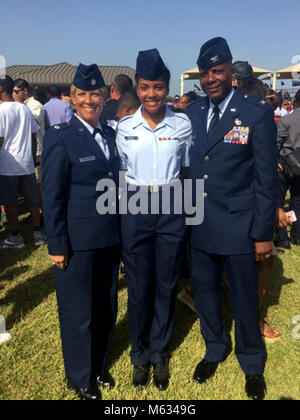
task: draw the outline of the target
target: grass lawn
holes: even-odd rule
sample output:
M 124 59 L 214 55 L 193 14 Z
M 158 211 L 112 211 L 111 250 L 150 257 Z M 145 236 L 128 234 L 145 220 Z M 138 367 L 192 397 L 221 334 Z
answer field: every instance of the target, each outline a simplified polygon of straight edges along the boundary
M 65 382 L 54 286 L 53 269 L 48 259 L 46 246 L 34 248 L 30 226 L 21 224 L 27 246 L 20 250 L 0 250 L 0 312 L 6 319 L 8 332 L 12 334 L 12 341 L 0 346 L 0 400 L 47 400 L 76 399 L 74 392 L 68 390 Z M 116 387 L 110 391 L 103 391 L 103 400 L 247 400 L 244 388 L 244 376 L 232 350 L 226 361 L 219 366 L 216 375 L 205 385 L 201 386 L 193 382 L 192 377 L 196 365 L 202 358 L 205 352 L 204 343 L 200 335 L 200 326 L 196 315 L 181 303 L 177 302 L 175 327 L 170 346 L 171 357 L 170 364 L 171 381 L 167 391 L 159 392 L 152 383 L 142 391 L 135 390 L 131 384 L 132 369 L 129 358 L 130 343 L 128 329 L 126 280 L 120 277 L 119 286 L 119 308 L 118 319 L 108 359 L 109 369 L 116 382 Z M 279 253 L 275 259 L 271 285 L 266 298 L 266 306 L 271 325 L 281 332 L 282 336 L 280 341 L 267 345 L 268 358 L 265 374 L 267 385 L 267 399 L 273 400 L 286 399 L 300 399 L 300 338 L 296 339 L 295 333 L 300 336 L 300 328 L 293 324 L 293 317 L 300 314 L 300 247 L 293 246 L 292 250 Z M 228 298 L 224 292 L 224 315 L 226 328 L 230 335 L 234 347 L 234 327 Z M 0 240 L 4 239 L 7 232 L 1 231 Z

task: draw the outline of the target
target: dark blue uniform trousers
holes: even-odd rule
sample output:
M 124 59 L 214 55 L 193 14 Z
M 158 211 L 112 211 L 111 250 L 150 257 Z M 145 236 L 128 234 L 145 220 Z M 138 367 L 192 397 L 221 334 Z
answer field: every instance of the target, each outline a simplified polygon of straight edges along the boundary
M 116 320 L 117 312 L 117 286 L 120 251 L 119 246 L 88 251 L 72 252 L 70 256 L 68 267 L 63 271 L 55 268 L 56 287 L 64 361 L 67 378 L 71 384 L 81 388 L 89 387 L 93 376 L 103 372 L 105 360 L 110 340 Z
M 185 223 L 184 216 L 171 214 L 165 215 L 140 214 L 134 215 L 129 214 L 121 216 L 123 250 L 122 255 L 128 279 L 128 310 L 130 334 L 132 346 L 130 355 L 132 363 L 137 367 L 148 363 L 158 363 L 168 356 L 166 349 L 173 329 L 176 292 L 177 283 L 181 273 L 184 255 L 185 231 Z
M 228 339 L 223 326 L 222 316 L 220 284 L 222 264 L 224 260 L 229 286 L 229 290 L 235 324 L 235 353 L 242 369 L 246 375 L 263 374 L 266 357 L 266 353 L 259 327 L 258 292 L 257 268 L 254 254 L 244 255 L 224 256 L 209 254 L 191 246 L 191 278 L 197 312 L 200 319 L 201 331 L 206 343 L 206 352 L 205 359 L 212 362 L 220 362 L 225 359 L 228 348 Z

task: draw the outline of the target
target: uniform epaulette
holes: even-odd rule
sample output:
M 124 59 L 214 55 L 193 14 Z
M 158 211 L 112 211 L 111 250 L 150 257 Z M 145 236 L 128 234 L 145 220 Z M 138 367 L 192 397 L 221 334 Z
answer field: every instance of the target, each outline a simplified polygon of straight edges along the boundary
M 69 128 L 70 124 L 70 122 L 65 122 L 63 123 L 57 124 L 53 126 L 50 127 L 51 131 L 55 133 L 58 133 L 68 128 Z
M 193 101 L 187 106 L 186 110 L 190 109 L 194 107 L 198 107 L 200 105 L 206 105 L 206 97 L 199 97 L 199 98 Z
M 244 97 L 246 101 L 251 103 L 261 108 L 265 108 L 268 104 L 269 105 L 266 101 L 257 97 L 249 95 L 244 95 Z
M 129 115 L 122 118 L 119 122 L 120 123 L 132 118 L 133 118 L 133 116 L 134 114 L 130 115 Z
M 179 112 L 174 113 L 174 116 L 181 119 L 188 121 L 190 121 L 187 115 L 183 112 Z

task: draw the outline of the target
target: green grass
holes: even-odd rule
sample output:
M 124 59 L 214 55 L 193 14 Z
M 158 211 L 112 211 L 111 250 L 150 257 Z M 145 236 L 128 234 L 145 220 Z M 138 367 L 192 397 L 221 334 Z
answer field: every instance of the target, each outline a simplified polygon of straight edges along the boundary
M 12 334 L 12 340 L 0 347 L 0 400 L 69 400 L 76 399 L 74 392 L 68 390 L 65 382 L 54 286 L 53 268 L 48 259 L 46 246 L 36 249 L 33 245 L 31 226 L 21 224 L 27 245 L 23 250 L 0 250 L 0 313 L 6 318 L 8 331 Z M 127 302 L 126 280 L 121 278 L 119 284 L 119 308 L 118 319 L 108 358 L 109 369 L 116 382 L 116 387 L 110 391 L 103 391 L 103 400 L 243 400 L 247 399 L 244 388 L 244 376 L 232 350 L 226 361 L 220 365 L 215 376 L 205 385 L 199 386 L 191 380 L 196 365 L 202 358 L 205 351 L 204 342 L 200 335 L 200 327 L 196 315 L 178 301 L 176 308 L 176 322 L 170 345 L 171 358 L 170 365 L 171 381 L 167 391 L 159 392 L 152 383 L 145 389 L 141 391 L 134 389 L 131 383 L 132 369 L 129 358 L 130 346 L 126 306 Z M 267 398 L 271 400 L 286 399 L 300 399 L 300 341 L 292 337 L 293 324 L 291 319 L 296 315 L 300 315 L 300 282 L 299 278 L 300 256 L 300 247 L 293 247 L 292 250 L 279 253 L 275 260 L 271 283 L 265 303 L 271 325 L 281 332 L 283 339 L 272 344 L 267 344 L 268 359 L 265 374 L 268 389 Z M 234 327 L 228 297 L 224 293 L 224 314 L 226 329 L 229 331 L 234 348 Z M 4 239 L 7 232 L 1 231 L 0 240 Z

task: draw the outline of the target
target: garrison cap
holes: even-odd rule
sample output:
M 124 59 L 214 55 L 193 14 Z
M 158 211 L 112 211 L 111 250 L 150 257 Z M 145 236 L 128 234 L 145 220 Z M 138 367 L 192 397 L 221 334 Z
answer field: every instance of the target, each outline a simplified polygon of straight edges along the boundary
M 88 66 L 80 63 L 76 71 L 74 78 L 73 83 L 77 88 L 88 91 L 98 89 L 104 87 L 105 85 L 102 75 L 97 65 L 93 64 Z
M 236 79 L 239 80 L 246 80 L 252 78 L 253 78 L 253 70 L 251 65 L 246 61 L 238 61 L 233 64 L 233 66 L 235 71 Z
M 218 37 L 210 40 L 205 43 L 201 48 L 199 56 L 197 61 L 198 67 L 207 70 L 213 67 L 221 64 L 228 61 L 232 60 L 232 55 L 229 47 L 226 40 L 222 37 Z
M 150 50 L 140 51 L 137 58 L 136 69 L 136 74 L 144 79 L 152 81 L 157 80 L 164 72 L 167 69 L 157 49 L 152 49 Z

